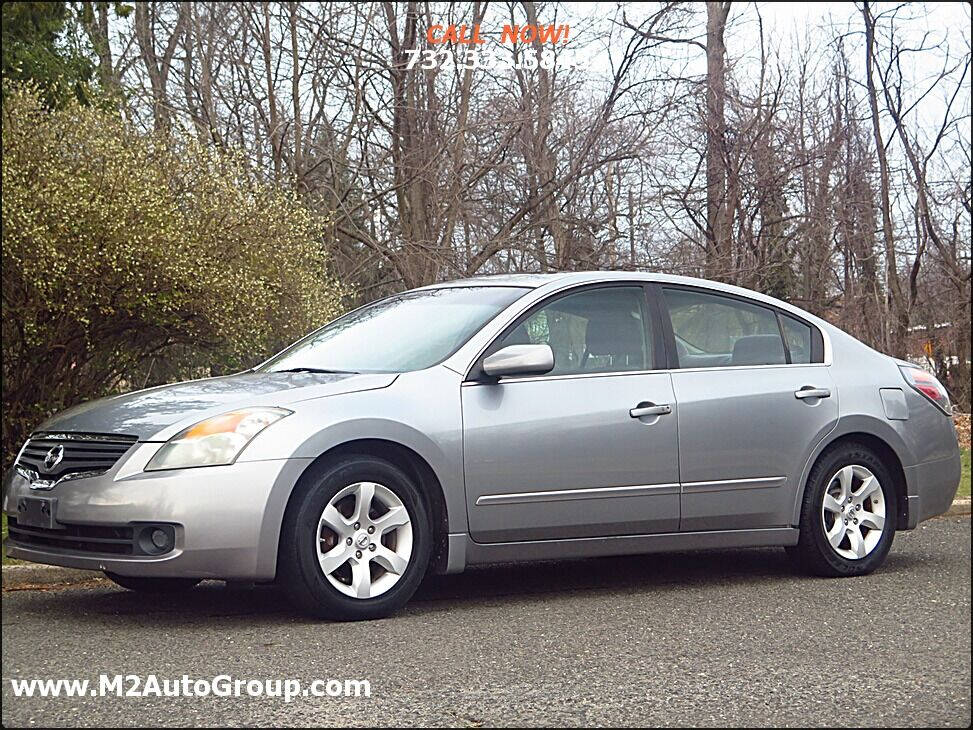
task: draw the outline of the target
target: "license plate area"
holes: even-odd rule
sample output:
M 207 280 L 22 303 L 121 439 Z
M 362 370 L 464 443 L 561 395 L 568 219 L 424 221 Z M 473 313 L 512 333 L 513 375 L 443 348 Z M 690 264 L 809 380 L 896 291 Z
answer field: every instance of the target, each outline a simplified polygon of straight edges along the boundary
M 36 497 L 22 496 L 17 499 L 17 526 L 51 529 L 64 529 L 55 522 L 56 498 L 46 497 Z

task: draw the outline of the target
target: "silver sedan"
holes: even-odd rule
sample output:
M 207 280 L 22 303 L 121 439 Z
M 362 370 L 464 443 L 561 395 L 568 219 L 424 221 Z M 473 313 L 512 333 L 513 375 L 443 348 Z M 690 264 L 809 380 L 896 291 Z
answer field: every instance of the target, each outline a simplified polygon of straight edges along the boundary
M 487 562 L 586 557 L 703 548 L 784 546 L 802 569 L 819 575 L 854 576 L 871 572 L 884 561 L 896 532 L 947 510 L 959 483 L 960 458 L 946 391 L 927 371 L 876 352 L 828 323 L 784 302 L 747 290 L 703 280 L 647 274 L 593 272 L 475 278 L 411 291 L 355 309 L 245 373 L 153 388 L 77 406 L 37 427 L 4 477 L 3 508 L 9 519 L 8 554 L 17 559 L 103 571 L 126 589 L 184 591 L 203 579 L 280 583 L 298 606 L 314 615 L 345 620 L 382 617 L 404 605 L 428 571 L 454 573 Z

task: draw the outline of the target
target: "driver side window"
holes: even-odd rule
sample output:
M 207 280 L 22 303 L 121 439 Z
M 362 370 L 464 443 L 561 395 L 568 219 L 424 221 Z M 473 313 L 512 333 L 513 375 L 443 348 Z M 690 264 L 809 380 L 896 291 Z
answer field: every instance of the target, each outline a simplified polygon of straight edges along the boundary
M 651 338 L 646 337 L 646 322 L 650 322 L 645 309 L 645 297 L 641 287 L 630 286 L 591 289 L 559 298 L 534 312 L 503 339 L 501 346 L 520 344 L 548 344 L 554 353 L 555 367 L 549 374 L 556 375 L 645 370 L 652 368 Z

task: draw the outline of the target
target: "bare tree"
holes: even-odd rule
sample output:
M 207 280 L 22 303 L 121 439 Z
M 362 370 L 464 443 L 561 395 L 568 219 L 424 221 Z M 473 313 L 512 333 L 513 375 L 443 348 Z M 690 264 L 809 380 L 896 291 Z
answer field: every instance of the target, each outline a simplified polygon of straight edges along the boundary
M 331 265 L 356 291 L 354 301 L 451 278 L 492 272 L 608 268 L 645 268 L 723 279 L 782 297 L 836 323 L 867 342 L 899 356 L 917 356 L 917 326 L 960 328 L 935 341 L 936 361 L 952 384 L 969 375 L 969 42 L 958 52 L 924 29 L 921 7 L 863 5 L 791 42 L 764 26 L 759 7 L 726 2 L 621 4 L 611 16 L 580 20 L 584 9 L 536 0 L 440 2 L 310 3 L 262 2 L 139 2 L 127 18 L 104 3 L 82 3 L 82 26 L 92 46 L 101 86 L 117 88 L 125 113 L 138 124 L 240 151 L 253 175 L 292 189 L 320 215 L 322 244 L 332 248 Z M 507 67 L 467 68 L 467 45 L 428 43 L 426 32 L 435 25 L 544 25 L 570 22 L 571 43 L 487 44 Z M 941 61 L 941 72 L 919 84 L 906 58 Z M 571 68 L 559 62 L 572 54 L 600 54 L 605 63 Z M 415 53 L 435 51 L 437 66 L 409 62 Z
M 135 8 L 135 36 L 138 42 L 139 52 L 151 85 L 153 105 L 153 114 L 156 130 L 167 131 L 171 124 L 171 114 L 168 93 L 168 82 L 178 41 L 188 18 L 189 6 L 184 4 L 179 5 L 174 26 L 166 33 L 159 19 L 162 4 L 154 2 L 139 2 Z
M 714 279 L 724 276 L 730 265 L 732 240 L 731 233 L 733 210 L 732 187 L 728 188 L 725 142 L 726 137 L 725 110 L 725 63 L 726 51 L 724 36 L 731 2 L 707 2 L 706 58 L 707 62 L 706 99 L 706 200 L 707 274 Z

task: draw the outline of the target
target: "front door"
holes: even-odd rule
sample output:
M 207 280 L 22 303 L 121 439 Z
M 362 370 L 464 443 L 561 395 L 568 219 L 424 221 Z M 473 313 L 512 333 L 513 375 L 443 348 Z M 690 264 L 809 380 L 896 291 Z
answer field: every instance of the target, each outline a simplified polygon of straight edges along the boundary
M 644 289 L 639 285 L 600 286 L 554 297 L 527 314 L 494 348 L 509 344 L 548 343 L 555 354 L 555 370 L 544 376 L 502 378 L 499 383 L 467 382 L 462 388 L 465 469 L 470 530 L 474 541 L 497 542 L 670 532 L 679 530 L 679 488 L 676 404 L 668 372 L 655 372 L 657 340 L 650 321 Z

